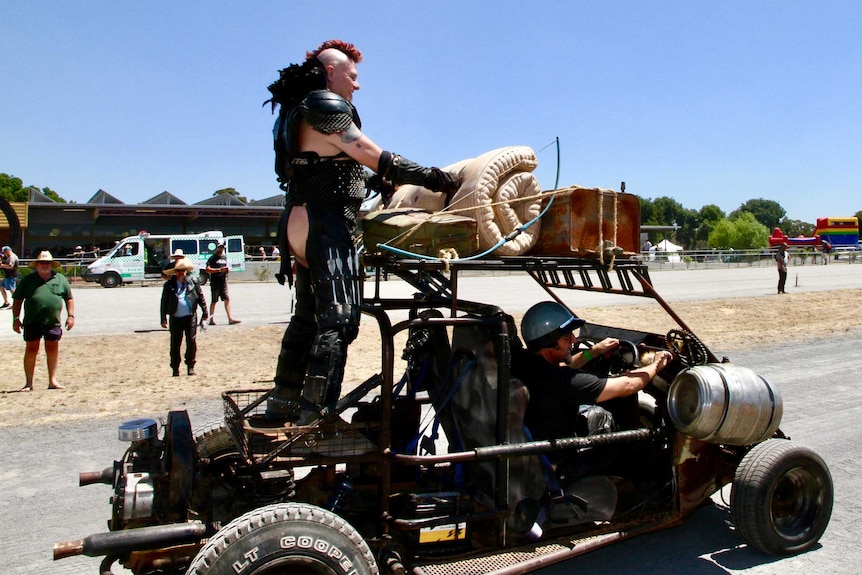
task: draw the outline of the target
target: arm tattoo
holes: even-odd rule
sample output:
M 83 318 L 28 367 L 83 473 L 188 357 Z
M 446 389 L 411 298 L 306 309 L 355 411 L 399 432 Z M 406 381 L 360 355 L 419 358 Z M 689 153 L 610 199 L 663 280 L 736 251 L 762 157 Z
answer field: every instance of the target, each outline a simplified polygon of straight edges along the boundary
M 354 142 L 358 140 L 362 137 L 362 132 L 357 128 L 355 124 L 351 124 L 351 126 L 345 131 L 340 133 L 340 138 L 343 143 L 349 144 Z

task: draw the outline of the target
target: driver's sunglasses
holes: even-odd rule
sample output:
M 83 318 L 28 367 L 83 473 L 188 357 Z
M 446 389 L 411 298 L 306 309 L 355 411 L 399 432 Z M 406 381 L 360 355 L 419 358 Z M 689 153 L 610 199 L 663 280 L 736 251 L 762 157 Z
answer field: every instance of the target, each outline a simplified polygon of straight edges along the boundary
M 568 334 L 562 337 L 568 340 L 568 349 L 574 354 L 579 343 L 578 337 L 576 336 L 574 332 L 569 332 Z

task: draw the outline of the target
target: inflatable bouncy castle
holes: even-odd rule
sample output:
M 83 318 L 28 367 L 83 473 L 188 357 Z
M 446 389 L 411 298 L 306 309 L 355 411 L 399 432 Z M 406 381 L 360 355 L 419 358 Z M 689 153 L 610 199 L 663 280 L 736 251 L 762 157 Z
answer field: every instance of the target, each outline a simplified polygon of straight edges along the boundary
M 785 243 L 790 247 L 799 246 L 820 246 L 827 243 L 833 248 L 857 248 L 859 243 L 859 232 L 858 219 L 854 217 L 839 218 L 835 217 L 817 218 L 816 228 L 814 235 L 809 237 L 803 236 L 792 238 L 785 235 L 777 226 L 769 238 L 769 245 L 773 247 Z
M 859 244 L 859 226 L 857 217 L 827 217 L 817 219 L 815 234 L 820 236 L 821 240 L 827 242 L 834 247 L 847 247 L 856 248 Z

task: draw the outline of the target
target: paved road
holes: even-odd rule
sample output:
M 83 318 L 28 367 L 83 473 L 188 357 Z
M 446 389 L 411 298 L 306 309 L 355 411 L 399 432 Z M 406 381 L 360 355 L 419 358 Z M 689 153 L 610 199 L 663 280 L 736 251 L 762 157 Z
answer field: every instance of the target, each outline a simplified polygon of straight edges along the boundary
M 74 289 L 76 305 L 76 326 L 63 337 L 123 333 L 159 329 L 158 309 L 161 290 L 157 283 L 144 287 L 138 285 L 107 289 L 89 283 L 89 287 Z M 778 275 L 773 268 L 744 267 L 689 271 L 653 271 L 650 278 L 660 294 L 669 302 L 768 295 L 774 293 Z M 276 283 L 232 282 L 230 286 L 233 314 L 244 322 L 241 327 L 288 322 L 292 311 L 290 290 Z M 510 313 L 524 312 L 532 303 L 548 297 L 531 278 L 521 275 L 461 277 L 459 285 L 459 298 L 489 302 L 489 294 L 493 294 L 493 302 Z M 787 290 L 791 293 L 862 287 L 862 264 L 832 264 L 827 266 L 815 265 L 790 267 Z M 645 303 L 645 299 L 637 297 L 625 298 L 590 292 L 564 292 L 561 297 L 577 309 L 591 306 Z M 381 295 L 387 297 L 410 297 L 415 289 L 399 280 L 394 279 L 381 283 Z M 0 340 L 20 340 L 20 336 L 9 329 L 0 329 Z M 216 322 L 227 323 L 222 303 L 216 306 Z M 372 281 L 366 283 L 366 295 L 372 295 Z M 217 324 L 216 329 L 238 329 Z M 209 290 L 204 287 L 205 296 L 209 297 Z M 0 326 L 8 325 L 0 321 Z
M 833 341 L 810 341 L 791 346 L 734 353 L 734 360 L 768 376 L 781 389 L 786 406 L 782 429 L 795 439 L 817 450 L 828 462 L 835 482 L 836 498 L 834 516 L 819 548 L 800 556 L 776 560 L 742 547 L 729 522 L 729 512 L 720 504 L 699 510 L 684 526 L 634 539 L 545 570 L 545 575 L 569 573 L 614 573 L 618 575 L 681 573 L 699 575 L 744 573 L 748 575 L 829 573 L 844 575 L 859 574 L 862 555 L 855 533 L 862 520 L 862 483 L 858 475 L 858 462 L 862 457 L 862 434 L 858 423 L 862 414 L 862 386 L 858 385 L 860 335 Z M 116 438 L 116 426 L 129 417 L 119 414 L 114 418 L 89 422 L 38 427 L 0 428 L 0 542 L 4 551 L 3 574 L 53 573 L 71 575 L 96 575 L 100 559 L 79 557 L 51 562 L 52 543 L 104 531 L 110 514 L 109 487 L 102 485 L 77 488 L 77 472 L 103 469 L 121 454 L 123 445 Z M 157 328 L 158 288 L 127 287 L 120 289 L 79 289 L 76 294 L 78 324 L 69 337 L 109 333 L 132 333 L 137 330 Z M 693 300 L 771 294 L 776 272 L 771 269 L 745 268 L 733 270 L 671 271 L 652 274 L 654 284 L 668 301 Z M 290 301 L 286 289 L 272 284 L 232 284 L 236 314 L 244 320 L 242 326 L 215 328 L 234 329 L 288 320 Z M 461 296 L 486 301 L 490 292 L 507 311 L 522 311 L 543 293 L 522 278 L 479 277 L 462 279 Z M 790 275 L 791 290 L 815 291 L 862 286 L 862 265 L 832 265 L 792 268 Z M 188 407 L 194 426 L 219 418 L 221 406 L 216 398 L 205 398 Z M 579 306 L 604 305 L 604 295 L 579 293 L 565 296 Z M 397 280 L 383 285 L 390 295 L 406 295 L 412 290 Z M 3 332 L 0 338 L 20 337 Z M 144 414 L 158 419 L 163 413 Z M 638 304 L 641 298 L 627 298 Z

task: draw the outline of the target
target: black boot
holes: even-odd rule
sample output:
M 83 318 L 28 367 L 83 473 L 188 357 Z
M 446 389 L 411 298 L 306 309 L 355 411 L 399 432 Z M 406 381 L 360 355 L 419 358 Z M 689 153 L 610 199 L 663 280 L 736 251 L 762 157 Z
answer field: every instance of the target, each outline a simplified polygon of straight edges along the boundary
M 298 388 L 287 387 L 276 385 L 267 398 L 267 405 L 264 417 L 267 421 L 277 422 L 294 423 L 300 418 L 300 398 L 301 392 Z

